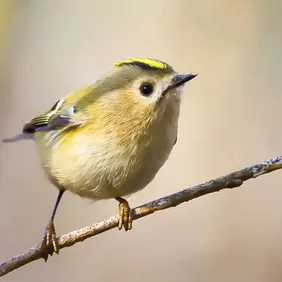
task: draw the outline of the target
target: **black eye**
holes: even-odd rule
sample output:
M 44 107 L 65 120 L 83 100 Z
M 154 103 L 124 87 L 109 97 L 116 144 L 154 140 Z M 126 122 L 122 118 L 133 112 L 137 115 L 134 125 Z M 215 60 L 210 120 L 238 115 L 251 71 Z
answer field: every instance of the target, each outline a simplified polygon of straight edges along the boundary
M 151 95 L 154 89 L 154 88 L 153 84 L 149 83 L 143 83 L 140 87 L 140 91 L 142 95 L 147 96 Z

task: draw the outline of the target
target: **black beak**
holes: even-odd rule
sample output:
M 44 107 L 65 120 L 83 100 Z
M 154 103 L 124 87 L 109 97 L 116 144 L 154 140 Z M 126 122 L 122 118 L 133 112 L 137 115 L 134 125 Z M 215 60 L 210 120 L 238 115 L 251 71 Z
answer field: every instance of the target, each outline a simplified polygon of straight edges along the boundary
M 176 75 L 172 82 L 171 87 L 170 85 L 170 89 L 175 88 L 176 88 L 183 85 L 187 82 L 191 80 L 197 76 L 197 74 L 195 74 L 189 73 L 191 74 L 177 75 Z

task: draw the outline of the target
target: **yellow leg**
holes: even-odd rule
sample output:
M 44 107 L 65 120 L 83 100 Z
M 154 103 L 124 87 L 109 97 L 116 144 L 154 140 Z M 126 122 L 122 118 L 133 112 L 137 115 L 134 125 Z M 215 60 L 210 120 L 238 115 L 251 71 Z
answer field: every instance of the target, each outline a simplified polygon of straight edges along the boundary
M 132 228 L 132 214 L 131 209 L 128 202 L 124 199 L 120 197 L 116 197 L 118 198 L 114 198 L 119 202 L 119 220 L 118 229 L 121 230 L 123 226 L 125 230 L 126 231 L 131 230 Z

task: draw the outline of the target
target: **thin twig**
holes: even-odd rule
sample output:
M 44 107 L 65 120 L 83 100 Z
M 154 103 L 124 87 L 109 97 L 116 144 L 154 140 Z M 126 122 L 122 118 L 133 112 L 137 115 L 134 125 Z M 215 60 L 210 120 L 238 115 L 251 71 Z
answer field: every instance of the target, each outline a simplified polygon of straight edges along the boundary
M 241 186 L 245 181 L 282 168 L 282 156 L 280 156 L 243 169 L 215 179 L 205 183 L 197 185 L 171 195 L 161 198 L 138 207 L 133 210 L 133 221 L 158 211 L 163 210 L 168 208 L 175 207 L 180 204 L 207 194 L 215 192 L 228 188 L 233 188 Z M 58 238 L 59 249 L 71 246 L 86 239 L 114 228 L 118 225 L 118 217 L 112 217 L 110 218 L 76 230 L 62 236 Z M 20 254 L 15 256 L 0 264 L 0 277 L 20 267 L 40 258 L 41 258 L 40 246 L 39 244 Z

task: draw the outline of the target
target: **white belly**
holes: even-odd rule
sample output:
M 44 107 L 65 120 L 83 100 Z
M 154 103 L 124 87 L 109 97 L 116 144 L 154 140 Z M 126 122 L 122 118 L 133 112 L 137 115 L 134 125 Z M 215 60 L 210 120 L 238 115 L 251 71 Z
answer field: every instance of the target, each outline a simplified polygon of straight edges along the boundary
M 51 161 L 51 166 L 45 167 L 47 174 L 51 176 L 53 182 L 65 189 L 84 197 L 95 199 L 105 199 L 128 195 L 134 193 L 143 188 L 151 181 L 167 159 L 173 147 L 177 135 L 176 128 L 168 134 L 157 136 L 147 145 L 133 141 L 127 148 L 122 148 L 117 146 L 116 142 L 103 140 L 96 143 L 90 143 L 86 144 L 77 136 L 77 142 L 74 141 L 72 147 L 68 148 L 68 154 L 61 154 L 61 150 L 58 149 L 53 151 Z

